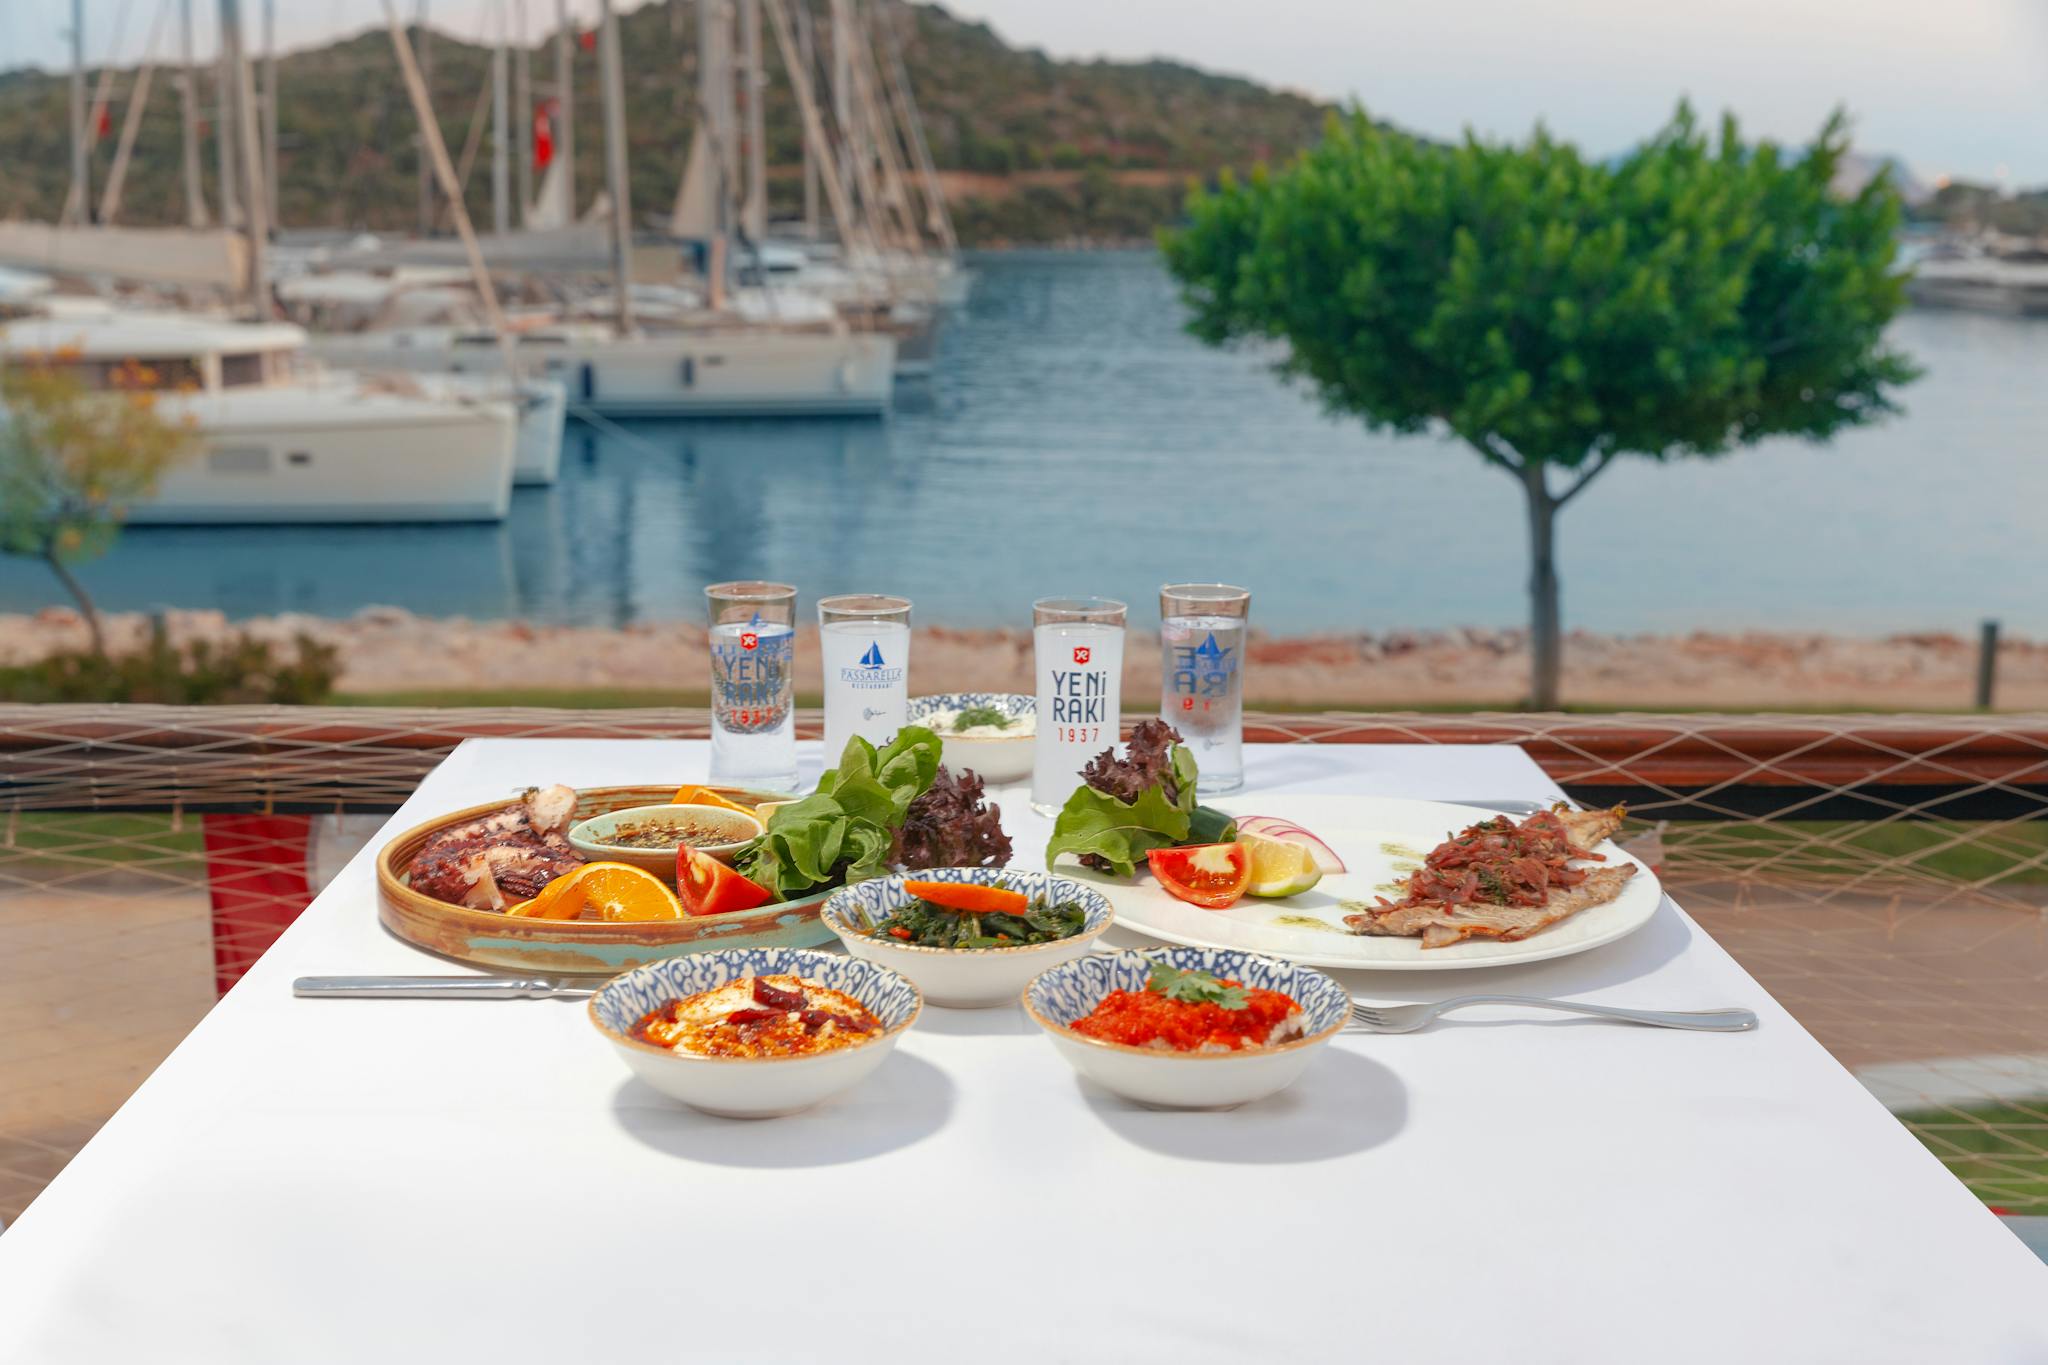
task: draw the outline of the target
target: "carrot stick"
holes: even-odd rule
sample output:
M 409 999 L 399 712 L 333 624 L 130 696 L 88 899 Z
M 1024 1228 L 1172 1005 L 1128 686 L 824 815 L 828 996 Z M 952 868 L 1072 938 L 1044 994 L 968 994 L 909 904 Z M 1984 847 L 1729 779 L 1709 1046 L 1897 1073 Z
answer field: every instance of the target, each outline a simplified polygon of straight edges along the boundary
M 1021 915 L 1029 908 L 1030 900 L 1025 894 L 1004 888 L 976 883 L 958 883 L 923 880 L 906 880 L 904 890 L 911 895 L 946 909 L 974 913 L 998 913 Z

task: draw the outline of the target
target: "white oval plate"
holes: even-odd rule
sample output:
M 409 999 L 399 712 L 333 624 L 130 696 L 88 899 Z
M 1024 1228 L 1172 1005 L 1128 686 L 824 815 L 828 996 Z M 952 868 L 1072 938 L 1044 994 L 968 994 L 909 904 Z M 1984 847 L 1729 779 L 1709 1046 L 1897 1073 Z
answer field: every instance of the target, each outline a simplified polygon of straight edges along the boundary
M 1352 796 L 1275 795 L 1231 800 L 1218 806 L 1233 815 L 1271 815 L 1298 823 L 1328 843 L 1346 864 L 1347 872 L 1328 876 L 1312 890 L 1283 900 L 1244 897 L 1226 911 L 1208 911 L 1171 897 L 1142 865 L 1135 880 L 1117 878 L 1062 858 L 1058 872 L 1098 887 L 1113 903 L 1117 924 L 1172 943 L 1261 953 L 1323 968 L 1389 970 L 1453 970 L 1526 963 L 1585 951 L 1617 940 L 1648 923 L 1662 900 L 1662 888 L 1649 868 L 1608 841 L 1597 848 L 1611 862 L 1632 862 L 1640 869 L 1615 901 L 1585 910 L 1522 941 L 1472 940 L 1425 951 L 1417 939 L 1354 935 L 1344 926 L 1342 901 L 1398 897 L 1399 891 L 1384 888 L 1405 876 L 1394 864 L 1417 861 L 1449 836 L 1472 823 L 1498 816 L 1498 811 L 1419 800 Z M 1289 916 L 1314 923 L 1287 923 Z

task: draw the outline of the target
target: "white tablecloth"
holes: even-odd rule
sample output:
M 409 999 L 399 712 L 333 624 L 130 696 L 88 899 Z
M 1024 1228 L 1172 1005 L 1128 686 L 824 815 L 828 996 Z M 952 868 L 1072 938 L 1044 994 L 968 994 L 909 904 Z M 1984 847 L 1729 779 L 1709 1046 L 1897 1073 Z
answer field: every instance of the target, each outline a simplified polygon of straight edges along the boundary
M 1291 1092 L 1233 1113 L 1142 1111 L 1083 1085 L 1018 1010 L 930 1010 L 867 1085 L 806 1115 L 762 1123 L 724 1122 L 679 1108 L 633 1082 L 575 1003 L 295 1001 L 288 986 L 297 974 L 448 971 L 378 927 L 369 853 L 355 861 L 0 1240 L 0 1362 L 706 1361 L 1622 1361 L 2048 1361 L 2048 1272 L 1707 936 L 1670 903 L 1637 935 L 1586 955 L 1475 976 L 1352 974 L 1361 999 L 1423 999 L 1469 985 L 1663 1007 L 1752 1006 L 1760 1031 L 1727 1037 L 1475 1012 L 1409 1037 L 1340 1037 Z M 1512 748 L 1257 747 L 1249 790 L 1332 791 L 1447 798 L 1551 795 L 1537 767 Z M 536 781 L 669 783 L 704 774 L 702 743 L 487 741 L 467 743 L 425 783 L 393 828 Z M 1011 790 L 1003 803 L 1020 862 L 1036 863 L 1049 827 Z

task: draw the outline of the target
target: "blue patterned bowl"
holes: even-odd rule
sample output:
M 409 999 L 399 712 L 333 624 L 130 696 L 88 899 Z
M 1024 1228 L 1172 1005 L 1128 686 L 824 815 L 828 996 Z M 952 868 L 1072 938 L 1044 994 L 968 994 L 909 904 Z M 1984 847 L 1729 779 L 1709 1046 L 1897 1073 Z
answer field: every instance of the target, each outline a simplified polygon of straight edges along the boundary
M 1014 720 L 1028 720 L 1030 724 L 1014 726 L 1005 734 L 989 736 L 958 736 L 940 730 L 944 763 L 956 773 L 970 768 L 991 785 L 1020 781 L 1030 776 L 1034 753 L 1037 703 L 1034 695 L 964 692 L 910 698 L 907 715 L 909 723 L 928 727 L 933 716 L 977 706 L 992 706 Z
M 772 1117 L 797 1112 L 855 1085 L 878 1066 L 919 1015 L 923 1000 L 916 986 L 899 974 L 875 963 L 807 949 L 758 948 L 724 950 L 648 963 L 608 980 L 588 1001 L 589 1017 L 639 1078 L 660 1091 L 706 1112 L 736 1118 Z M 884 1024 L 883 1032 L 871 1039 L 814 1056 L 787 1058 L 714 1058 L 679 1053 L 631 1037 L 631 1028 L 649 1013 L 673 1001 L 722 986 L 738 977 L 795 973 L 855 997 Z
M 1084 1076 L 1125 1097 L 1154 1108 L 1228 1109 L 1276 1093 L 1298 1078 L 1316 1050 L 1327 1044 L 1348 1021 L 1351 1000 L 1344 988 L 1326 974 L 1293 962 L 1228 950 L 1168 947 L 1115 954 L 1092 954 L 1051 969 L 1036 977 L 1024 992 L 1025 1010 L 1046 1032 L 1062 1055 Z M 1152 963 L 1160 961 L 1289 995 L 1303 1008 L 1303 1036 L 1272 1047 L 1232 1052 L 1177 1053 L 1106 1042 L 1079 1035 L 1068 1026 L 1091 1013 L 1112 991 L 1144 989 Z
M 1083 883 L 1045 872 L 1014 868 L 941 868 L 856 883 L 834 892 L 821 910 L 821 921 L 836 933 L 853 956 L 886 965 L 912 980 L 932 1004 L 957 1008 L 977 1008 L 1011 1004 L 1034 976 L 1050 967 L 1085 954 L 1114 918 L 1108 899 Z M 1050 943 L 987 949 L 944 949 L 904 943 L 865 932 L 879 920 L 916 899 L 903 888 L 906 879 L 1001 884 L 1032 897 L 1043 896 L 1054 902 L 1077 901 L 1087 910 L 1083 929 L 1072 937 Z

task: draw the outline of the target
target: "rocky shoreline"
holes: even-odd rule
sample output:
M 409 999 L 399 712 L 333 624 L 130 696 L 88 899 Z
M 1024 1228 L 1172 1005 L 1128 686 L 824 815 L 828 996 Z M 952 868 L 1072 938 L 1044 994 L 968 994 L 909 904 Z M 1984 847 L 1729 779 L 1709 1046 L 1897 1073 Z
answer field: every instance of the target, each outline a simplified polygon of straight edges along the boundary
M 1873 638 L 1767 633 L 1613 636 L 1574 632 L 1567 643 L 1564 694 L 1572 704 L 1644 708 L 1967 709 L 1972 702 L 1976 642 L 1940 633 Z M 338 689 L 349 694 L 527 690 L 699 691 L 708 687 L 703 627 L 691 622 L 647 623 L 619 629 L 420 617 L 398 608 L 372 608 L 341 620 L 287 614 L 234 623 L 215 611 L 171 611 L 164 620 L 173 640 L 224 639 L 239 629 L 285 645 L 302 633 L 337 647 L 343 664 Z M 1462 630 L 1251 638 L 1246 676 L 1251 704 L 1377 708 L 1441 705 L 1509 705 L 1524 693 L 1527 667 L 1526 637 L 1520 630 Z M 912 691 L 1030 690 L 1031 644 L 1026 630 L 919 627 L 912 658 Z M 70 609 L 51 608 L 33 615 L 0 615 L 0 665 L 19 664 L 88 643 L 83 623 Z M 2048 643 L 2009 638 L 2000 650 L 1997 702 L 2002 710 L 2048 708 Z M 1150 638 L 1134 635 L 1126 652 L 1125 694 L 1136 702 L 1158 693 L 1158 652 Z M 137 648 L 148 636 L 149 616 L 113 613 L 105 619 L 111 649 Z M 816 631 L 811 626 L 798 634 L 799 679 L 817 678 Z

